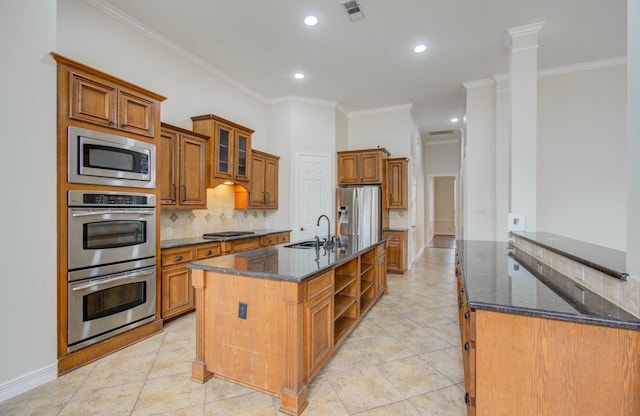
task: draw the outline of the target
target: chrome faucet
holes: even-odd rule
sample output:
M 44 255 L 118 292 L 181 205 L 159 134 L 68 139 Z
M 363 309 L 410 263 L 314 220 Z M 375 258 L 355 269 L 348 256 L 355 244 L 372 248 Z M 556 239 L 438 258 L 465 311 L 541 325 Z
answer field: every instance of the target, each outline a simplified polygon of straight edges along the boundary
M 328 224 L 327 229 L 328 231 L 326 240 L 324 244 L 327 247 L 332 245 L 331 236 L 331 227 L 330 220 L 327 215 L 322 214 L 318 219 L 316 225 L 318 226 L 320 225 L 320 221 L 323 217 L 326 218 Z

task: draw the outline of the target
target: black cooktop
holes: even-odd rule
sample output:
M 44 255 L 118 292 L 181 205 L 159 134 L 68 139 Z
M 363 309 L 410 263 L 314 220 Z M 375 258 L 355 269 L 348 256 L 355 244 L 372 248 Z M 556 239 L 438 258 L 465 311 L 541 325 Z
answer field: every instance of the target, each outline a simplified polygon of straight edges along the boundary
M 252 235 L 256 233 L 252 231 L 223 231 L 225 232 L 207 233 L 203 234 L 203 238 L 213 238 L 230 237 L 234 237 L 248 235 Z

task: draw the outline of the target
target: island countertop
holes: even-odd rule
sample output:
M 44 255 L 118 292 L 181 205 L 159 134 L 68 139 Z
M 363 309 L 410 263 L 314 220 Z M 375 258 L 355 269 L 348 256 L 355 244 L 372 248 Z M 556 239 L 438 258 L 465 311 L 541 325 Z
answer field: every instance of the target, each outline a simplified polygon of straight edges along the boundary
M 187 267 L 192 269 L 272 279 L 300 282 L 321 272 L 348 261 L 385 240 L 383 239 L 374 243 L 363 243 L 343 237 L 332 248 L 298 248 L 286 247 L 295 243 L 285 244 L 212 258 L 189 263 Z
M 520 250 L 511 247 L 505 242 L 457 240 L 457 244 L 463 284 L 468 305 L 472 308 L 556 319 L 600 325 L 640 330 L 640 319 L 565 276 L 543 264 Z

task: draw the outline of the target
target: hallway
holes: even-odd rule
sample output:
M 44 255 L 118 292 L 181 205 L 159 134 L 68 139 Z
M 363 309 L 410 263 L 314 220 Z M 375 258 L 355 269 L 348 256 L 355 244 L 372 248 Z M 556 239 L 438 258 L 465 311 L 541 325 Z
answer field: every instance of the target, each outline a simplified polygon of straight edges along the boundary
M 466 412 L 458 320 L 454 268 L 455 250 L 442 248 L 426 248 L 412 270 L 402 275 L 388 274 L 389 294 L 380 299 L 309 386 L 308 391 L 309 404 L 303 416 L 335 416 L 348 415 L 371 416 L 395 415 L 418 416 L 464 416 Z M 0 415 L 185 415 L 278 416 L 279 399 L 215 378 L 202 385 L 189 381 L 191 362 L 195 353 L 195 314 L 191 313 L 166 324 L 164 332 L 72 372 L 42 386 L 0 403 Z

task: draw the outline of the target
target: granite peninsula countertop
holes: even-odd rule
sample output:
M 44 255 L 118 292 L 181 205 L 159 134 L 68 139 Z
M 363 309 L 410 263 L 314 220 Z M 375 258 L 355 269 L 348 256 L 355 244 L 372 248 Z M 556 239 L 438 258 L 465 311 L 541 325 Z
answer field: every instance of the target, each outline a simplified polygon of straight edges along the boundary
M 161 249 L 164 249 L 182 247 L 192 245 L 202 244 L 214 242 L 222 242 L 262 236 L 284 232 L 289 232 L 292 230 L 268 229 L 263 229 L 259 230 L 250 230 L 246 232 L 253 232 L 253 234 L 249 234 L 237 236 L 208 238 L 198 237 L 175 239 L 162 239 L 160 245 Z
M 462 275 L 462 281 L 468 304 L 471 308 L 532 316 L 598 325 L 640 330 L 640 318 L 636 317 L 565 276 L 538 261 L 522 251 L 512 247 L 506 242 L 456 240 Z
M 292 248 L 287 246 L 295 243 L 289 243 L 202 260 L 187 264 L 188 268 L 222 273 L 288 281 L 301 282 L 310 277 L 346 262 L 352 259 L 385 240 L 385 238 L 373 244 L 369 243 L 364 244 L 356 240 L 352 240 L 342 237 L 340 242 L 330 248 Z
M 609 248 L 577 240 L 546 232 L 517 232 L 511 231 L 512 235 L 534 243 L 540 246 L 604 273 L 622 280 L 626 280 L 628 276 L 626 269 L 626 253 L 622 251 Z

